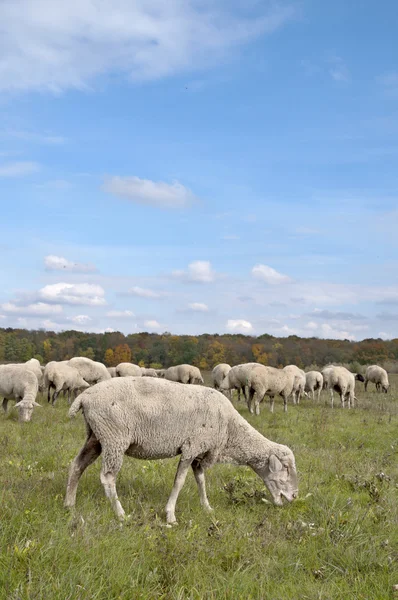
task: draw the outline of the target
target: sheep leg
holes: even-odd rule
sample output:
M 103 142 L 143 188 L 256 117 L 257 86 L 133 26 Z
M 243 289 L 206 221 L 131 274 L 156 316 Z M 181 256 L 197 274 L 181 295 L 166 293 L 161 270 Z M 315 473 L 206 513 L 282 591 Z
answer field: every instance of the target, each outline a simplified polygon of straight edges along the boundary
M 100 478 L 102 484 L 104 488 L 105 494 L 110 501 L 113 509 L 119 519 L 122 520 L 125 518 L 125 512 L 118 498 L 116 487 L 116 477 L 122 466 L 124 453 L 128 449 L 128 444 L 126 448 L 118 448 L 118 450 L 103 448 L 102 456 L 103 456 Z
M 333 388 L 330 388 L 330 392 L 331 404 L 331 408 L 333 408 L 334 404 L 334 397 Z
M 249 390 L 249 395 L 247 405 L 248 403 L 248 408 L 250 413 L 252 414 L 254 413 L 253 406 L 253 399 L 255 395 L 255 391 L 251 388 Z
M 70 467 L 66 493 L 64 504 L 65 507 L 72 507 L 75 505 L 77 489 L 80 477 L 86 468 L 96 460 L 101 453 L 101 444 L 95 437 L 93 433 L 90 433 L 83 447 L 72 463 Z
M 254 395 L 254 399 L 255 413 L 258 417 L 260 414 L 260 410 L 259 405 L 264 396 L 264 394 L 259 394 L 257 391 Z
M 322 389 L 320 386 L 318 390 L 317 400 L 318 404 L 320 401 L 320 397 Z
M 270 396 L 269 401 L 270 399 L 270 412 L 273 413 L 274 411 L 274 396 Z
M 194 460 L 191 466 L 192 466 L 193 471 L 198 488 L 199 493 L 200 503 L 203 508 L 209 512 L 213 510 L 209 503 L 207 496 L 205 484 L 205 479 L 204 470 L 199 461 Z
M 175 516 L 175 508 L 178 496 L 184 484 L 188 470 L 192 463 L 192 459 L 184 459 L 181 457 L 177 470 L 175 478 L 173 487 L 165 509 L 166 515 L 166 519 L 168 524 L 173 524 L 177 522 Z
M 51 390 L 52 386 L 51 383 L 49 383 L 47 393 L 47 397 L 48 403 L 50 402 L 51 398 Z
M 368 380 L 365 380 L 364 387 L 365 393 L 367 390 Z
M 2 407 L 5 413 L 7 413 L 8 402 L 8 398 L 4 398 L 2 403 Z

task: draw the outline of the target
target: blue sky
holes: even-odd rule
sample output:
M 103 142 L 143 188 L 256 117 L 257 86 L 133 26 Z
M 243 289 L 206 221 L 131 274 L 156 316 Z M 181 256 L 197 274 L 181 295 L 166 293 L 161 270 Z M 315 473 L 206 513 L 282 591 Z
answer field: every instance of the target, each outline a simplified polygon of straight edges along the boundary
M 396 30 L 397 4 L 388 0 L 380 7 L 368 0 L 353 3 L 304 0 L 300 2 L 159 0 L 4 0 L 0 5 L 0 130 L 1 263 L 0 326 L 96 331 L 199 333 L 227 332 L 360 339 L 369 337 L 398 338 L 397 226 L 398 74 Z

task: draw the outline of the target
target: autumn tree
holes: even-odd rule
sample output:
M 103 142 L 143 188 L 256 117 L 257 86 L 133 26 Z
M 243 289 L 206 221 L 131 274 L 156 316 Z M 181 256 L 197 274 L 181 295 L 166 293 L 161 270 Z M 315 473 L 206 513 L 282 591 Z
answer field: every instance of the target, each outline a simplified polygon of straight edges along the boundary
M 114 359 L 115 365 L 117 365 L 123 362 L 131 362 L 132 356 L 132 354 L 129 346 L 125 343 L 117 346 L 114 350 Z
M 107 367 L 117 366 L 117 363 L 115 361 L 114 351 L 112 348 L 108 348 L 105 353 L 104 356 L 104 362 Z

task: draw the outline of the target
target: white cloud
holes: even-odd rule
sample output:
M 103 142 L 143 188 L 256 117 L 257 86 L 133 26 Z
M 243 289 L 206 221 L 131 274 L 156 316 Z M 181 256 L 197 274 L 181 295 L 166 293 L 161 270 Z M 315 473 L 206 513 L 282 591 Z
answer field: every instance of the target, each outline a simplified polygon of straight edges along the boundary
M 236 320 L 232 319 L 227 320 L 226 328 L 230 331 L 231 331 L 235 333 L 248 333 L 252 331 L 253 330 L 253 326 L 252 325 L 249 321 L 240 319 Z
M 46 270 L 62 271 L 75 272 L 83 272 L 83 273 L 96 271 L 96 267 L 91 264 L 87 264 L 79 263 L 67 260 L 66 258 L 53 255 L 47 255 L 44 260 Z
M 205 303 L 193 302 L 195 303 L 189 303 L 188 306 L 189 309 L 195 312 L 208 312 L 209 308 L 208 307 Z
M 355 335 L 354 335 L 348 331 L 343 330 L 339 330 L 334 328 L 328 324 L 325 323 L 320 326 L 321 334 L 322 332 L 322 337 L 327 338 L 337 339 L 341 339 L 356 340 Z
M 215 273 L 212 269 L 210 261 L 199 261 L 190 262 L 186 271 L 180 270 L 173 271 L 172 275 L 177 278 L 180 278 L 186 281 L 190 282 L 209 283 L 214 281 L 216 277 Z
M 0 133 L 0 137 L 5 137 L 19 139 L 25 142 L 29 142 L 41 144 L 52 145 L 60 145 L 65 143 L 66 139 L 63 137 L 44 133 L 30 132 L 28 131 L 8 130 Z
M 77 315 L 73 317 L 69 317 L 68 320 L 72 322 L 80 325 L 85 324 L 91 321 L 93 319 L 87 315 Z
M 38 163 L 29 161 L 20 161 L 18 162 L 11 162 L 0 164 L 0 177 L 18 177 L 28 175 L 35 173 L 40 170 L 40 166 Z M 0 32 L 1 30 L 1 24 L 0 26 Z M 0 66 L 1 64 L 1 58 L 0 60 Z M 0 72 L 1 74 L 1 67 Z
M 176 181 L 171 184 L 163 182 L 156 182 L 135 177 L 122 177 L 117 176 L 106 179 L 103 186 L 103 190 L 114 195 L 120 196 L 136 203 L 146 205 L 169 209 L 172 208 L 184 208 L 191 205 L 195 201 L 195 196 L 188 188 Z
M 42 0 L 2 0 L 0 4 L 0 30 L 1 48 L 0 71 L 0 90 L 47 90 L 58 92 L 70 88 L 86 88 L 96 76 L 110 73 L 125 74 L 136 80 L 155 79 L 198 68 L 228 57 L 233 47 L 266 33 L 274 32 L 294 16 L 293 7 L 277 2 L 260 3 L 261 13 L 254 17 L 249 5 L 247 11 L 243 2 L 236 7 L 236 3 L 199 3 L 193 0 L 170 0 L 164 3 L 157 0 L 134 1 L 122 0 Z
M 254 277 L 262 280 L 271 285 L 276 285 L 291 282 L 291 279 L 286 275 L 280 273 L 271 267 L 266 265 L 258 264 L 253 267 L 251 272 Z
M 48 304 L 41 302 L 34 303 L 26 305 L 20 305 L 10 302 L 1 305 L 1 309 L 7 314 L 19 314 L 29 316 L 35 316 L 46 315 L 59 314 L 63 311 L 62 306 L 55 304 Z
M 335 57 L 330 61 L 331 65 L 329 72 L 330 76 L 337 82 L 346 82 L 350 80 L 350 73 L 348 68 L 343 59 L 339 57 Z
M 103 288 L 99 285 L 83 283 L 84 284 L 73 284 L 61 282 L 59 283 L 47 285 L 39 291 L 39 296 L 44 300 L 51 302 L 56 302 L 62 304 L 99 306 L 107 304 L 104 297 L 105 292 Z
M 391 333 L 389 333 L 381 331 L 381 332 L 378 333 L 378 336 L 383 339 L 389 340 L 393 338 L 392 337 Z
M 150 329 L 157 329 L 161 328 L 161 325 L 155 320 L 148 320 L 144 321 L 144 326 Z
M 134 286 L 128 290 L 127 294 L 129 295 L 150 299 L 157 299 L 165 296 L 166 294 L 164 292 L 160 292 L 152 290 L 147 288 L 143 288 L 138 286 Z
M 318 328 L 318 324 L 312 321 L 311 321 L 307 323 L 305 327 L 310 330 L 313 331 L 317 330 Z
M 129 318 L 134 316 L 133 312 L 129 310 L 113 310 L 106 313 L 106 316 L 110 318 Z
M 62 325 L 53 321 L 49 320 L 50 319 L 46 319 L 41 322 L 41 327 L 42 327 L 47 330 L 54 331 L 62 329 Z

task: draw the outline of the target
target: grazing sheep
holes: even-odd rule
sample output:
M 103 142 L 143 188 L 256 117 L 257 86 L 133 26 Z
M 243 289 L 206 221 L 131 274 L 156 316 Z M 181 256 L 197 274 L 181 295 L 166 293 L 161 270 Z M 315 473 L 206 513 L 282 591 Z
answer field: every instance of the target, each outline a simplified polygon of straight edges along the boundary
M 117 377 L 116 367 L 107 367 L 107 369 L 112 378 L 115 377 Z
M 111 378 L 111 376 L 108 371 L 104 364 L 97 362 L 85 357 L 75 357 L 66 362 L 66 364 L 77 369 L 84 380 L 91 385 L 107 380 Z
M 367 391 L 367 386 L 369 381 L 375 384 L 376 388 L 378 392 L 382 391 L 387 394 L 389 387 L 388 375 L 386 370 L 379 366 L 375 365 L 372 365 L 367 367 L 365 375 L 365 391 Z
M 158 376 L 158 375 L 155 369 L 151 368 L 141 368 L 142 374 L 142 376 L 147 377 L 153 377 L 157 378 Z
M 164 377 L 167 380 L 187 384 L 203 384 L 204 382 L 200 371 L 197 367 L 187 364 L 182 364 L 175 366 L 169 367 L 166 371 Z
M 156 369 L 157 376 L 160 378 L 164 378 L 165 377 L 166 369 Z
M 48 391 L 47 400 L 50 402 L 51 389 L 53 388 L 52 405 L 54 405 L 61 391 L 67 392 L 68 396 L 68 401 L 70 404 L 70 395 L 74 393 L 75 397 L 78 391 L 85 389 L 90 385 L 81 376 L 77 369 L 66 364 L 56 362 L 55 360 L 46 365 L 44 376 L 44 380 Z
M 220 385 L 220 391 L 224 391 L 236 389 L 238 394 L 238 401 L 240 401 L 240 396 L 241 390 L 247 403 L 248 401 L 248 396 L 246 391 L 248 375 L 252 369 L 259 366 L 264 366 L 259 363 L 245 363 L 238 365 L 232 367 L 224 378 Z
M 289 365 L 283 368 L 284 371 L 290 373 L 294 378 L 293 388 L 291 393 L 293 400 L 293 404 L 299 404 L 301 396 L 305 394 L 305 389 L 306 379 L 305 372 L 299 368 L 295 365 Z
M 116 372 L 118 377 L 126 377 L 131 376 L 138 377 L 142 376 L 142 372 L 141 368 L 137 365 L 130 363 L 124 362 L 119 364 L 116 368 Z
M 355 395 L 355 375 L 349 371 L 345 367 L 335 366 L 331 366 L 323 369 L 322 374 L 324 382 L 323 385 L 323 389 L 328 389 L 330 392 L 331 403 L 332 409 L 334 404 L 334 396 L 333 392 L 336 391 L 340 394 L 342 408 L 345 408 L 345 400 L 348 400 L 348 408 L 354 407 Z
M 221 383 L 227 375 L 231 369 L 231 366 L 225 363 L 220 363 L 213 368 L 212 372 L 212 376 L 213 386 L 216 390 L 220 390 Z M 232 401 L 232 394 L 231 390 L 221 391 Z
M 306 379 L 305 390 L 306 392 L 310 392 L 312 395 L 312 399 L 315 400 L 315 391 L 318 391 L 317 398 L 318 403 L 319 401 L 321 392 L 323 388 L 323 378 L 322 374 L 318 371 L 310 371 L 305 374 Z
M 284 404 L 284 411 L 287 412 L 287 402 L 288 398 L 292 393 L 294 382 L 294 378 L 292 374 L 281 369 L 261 365 L 251 369 L 248 378 L 248 383 L 249 393 L 248 406 L 251 413 L 260 414 L 259 405 L 266 395 L 270 397 L 270 411 L 274 412 L 274 399 L 275 395 L 279 395 L 283 398 Z
M 283 498 L 291 502 L 297 496 L 298 488 L 294 455 L 288 447 L 266 439 L 241 416 L 225 396 L 212 388 L 201 386 L 186 386 L 161 379 L 143 378 L 112 379 L 83 392 L 73 403 L 69 411 L 70 418 L 82 410 L 86 424 L 87 438 L 83 448 L 71 464 L 64 506 L 74 507 L 78 482 L 84 470 L 102 453 L 101 482 L 117 516 L 122 519 L 126 516 L 118 498 L 116 488 L 116 477 L 122 465 L 124 454 L 144 460 L 169 458 L 181 455 L 173 487 L 166 506 L 166 517 L 169 524 L 176 523 L 175 505 L 188 471 L 192 467 L 199 491 L 200 501 L 204 509 L 211 510 L 206 494 L 204 470 L 216 463 L 225 462 L 250 466 L 261 478 L 269 490 L 275 505 L 283 505 Z
M 2 405 L 4 411 L 6 414 L 9 399 L 16 399 L 15 407 L 19 409 L 19 422 L 27 422 L 31 420 L 34 407 L 41 405 L 36 402 L 39 384 L 36 376 L 31 370 L 26 368 L 25 365 L 2 365 L 0 368 L 0 397 L 4 397 Z

